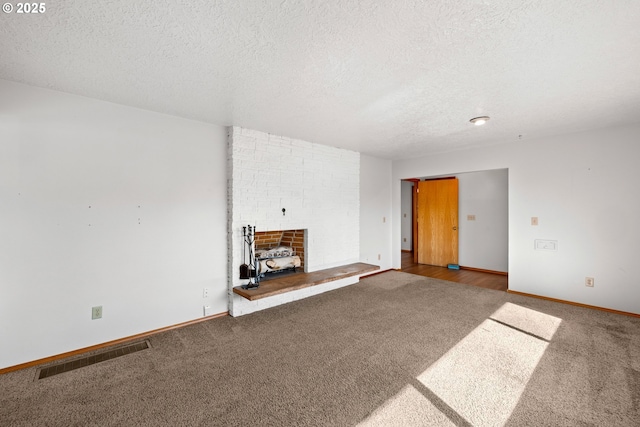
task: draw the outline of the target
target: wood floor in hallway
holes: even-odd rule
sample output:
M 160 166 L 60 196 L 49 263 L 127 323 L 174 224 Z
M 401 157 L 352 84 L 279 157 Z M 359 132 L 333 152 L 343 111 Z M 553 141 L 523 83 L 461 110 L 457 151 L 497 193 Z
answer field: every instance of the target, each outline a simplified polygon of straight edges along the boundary
M 508 276 L 506 275 L 464 269 L 458 270 L 451 270 L 445 267 L 427 265 L 414 263 L 412 252 L 402 252 L 402 262 L 401 271 L 413 274 L 444 280 L 476 286 L 491 289 L 505 291 L 508 289 Z

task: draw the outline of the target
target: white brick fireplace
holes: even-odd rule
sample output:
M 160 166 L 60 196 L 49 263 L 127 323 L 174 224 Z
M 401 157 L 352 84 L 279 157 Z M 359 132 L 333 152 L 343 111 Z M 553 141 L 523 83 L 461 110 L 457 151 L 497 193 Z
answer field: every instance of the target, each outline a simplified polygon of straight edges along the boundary
M 237 127 L 230 127 L 228 138 L 228 204 L 229 250 L 228 275 L 229 312 L 234 317 L 303 298 L 357 282 L 357 276 L 282 294 L 254 301 L 250 301 L 232 292 L 232 288 L 248 282 L 239 278 L 239 268 L 242 263 L 243 243 L 242 226 L 255 225 L 258 231 L 307 229 L 305 271 L 310 272 L 355 262 L 359 260 L 359 181 L 360 157 L 359 153 Z

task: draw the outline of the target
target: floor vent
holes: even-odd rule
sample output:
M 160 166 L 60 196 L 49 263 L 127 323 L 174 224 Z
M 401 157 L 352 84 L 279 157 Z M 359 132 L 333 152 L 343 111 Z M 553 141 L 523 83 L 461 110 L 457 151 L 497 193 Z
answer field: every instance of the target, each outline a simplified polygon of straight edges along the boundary
M 77 369 L 122 356 L 150 348 L 149 342 L 146 339 L 145 341 L 139 342 L 116 348 L 112 348 L 77 359 L 60 363 L 39 369 L 38 379 L 42 379 Z

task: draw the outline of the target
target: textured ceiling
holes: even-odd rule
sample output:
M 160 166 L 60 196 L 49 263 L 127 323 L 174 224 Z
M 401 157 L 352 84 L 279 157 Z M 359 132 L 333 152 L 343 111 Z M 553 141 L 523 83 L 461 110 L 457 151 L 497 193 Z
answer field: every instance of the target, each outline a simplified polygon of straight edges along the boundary
M 636 122 L 640 120 L 640 0 L 604 0 L 493 0 L 375 1 L 371 0 L 273 1 L 244 0 L 196 1 L 67 0 L 47 2 L 44 14 L 0 14 L 0 78 L 222 125 L 235 125 L 349 149 L 379 157 L 398 158 L 459 149 L 535 137 Z M 474 128 L 467 120 L 478 115 L 491 115 L 490 123 Z

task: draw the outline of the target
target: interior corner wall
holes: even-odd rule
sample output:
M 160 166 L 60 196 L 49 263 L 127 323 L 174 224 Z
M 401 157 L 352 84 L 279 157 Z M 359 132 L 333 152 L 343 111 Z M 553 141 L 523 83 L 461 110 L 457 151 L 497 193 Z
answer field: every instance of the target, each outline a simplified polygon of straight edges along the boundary
M 386 270 L 391 268 L 392 263 L 391 246 L 391 160 L 380 159 L 365 155 L 361 155 L 360 181 L 360 261 L 380 266 L 380 270 Z
M 463 266 L 500 272 L 508 272 L 508 170 L 504 169 L 456 174 L 459 182 L 459 264 Z M 473 216 L 472 220 L 468 219 L 469 214 Z
M 509 289 L 516 291 L 633 313 L 640 313 L 640 284 L 632 267 L 640 257 L 640 198 L 636 197 L 640 173 L 637 163 L 640 156 L 640 124 L 509 143 L 430 156 L 393 162 L 392 201 L 395 218 L 400 216 L 401 196 L 401 179 L 419 176 L 433 176 L 494 169 L 508 169 L 509 204 Z M 399 221 L 393 222 L 394 267 L 400 268 L 400 247 L 401 225 Z M 536 239 L 557 241 L 557 251 L 535 250 Z M 585 287 L 585 277 L 595 277 L 595 287 Z M 531 225 L 531 217 L 539 218 L 539 226 Z
M 401 225 L 401 249 L 404 251 L 409 251 L 413 250 L 413 189 L 414 183 L 410 181 L 401 181 L 401 212 L 400 210 L 401 218 L 400 217 Z
M 229 218 L 229 285 L 230 313 L 234 316 L 239 316 L 357 282 L 358 276 L 252 301 L 247 300 L 233 293 L 233 287 L 247 283 L 239 278 L 239 268 L 243 261 L 242 227 L 248 225 L 256 226 L 257 231 L 306 229 L 306 241 L 305 260 L 308 272 L 334 267 L 355 262 L 359 260 L 360 207 L 360 153 L 234 126 L 229 128 L 228 146 Z
M 0 369 L 204 317 L 203 306 L 210 305 L 212 314 L 228 311 L 226 276 L 226 128 L 81 97 L 0 80 L 0 244 Z M 90 320 L 93 306 L 103 306 L 103 318 Z M 209 297 L 203 298 L 204 287 L 209 288 Z

